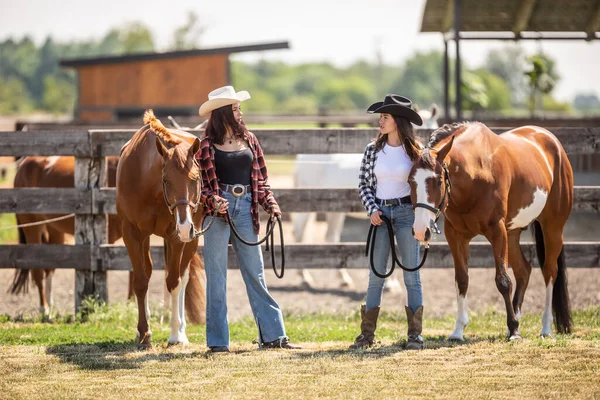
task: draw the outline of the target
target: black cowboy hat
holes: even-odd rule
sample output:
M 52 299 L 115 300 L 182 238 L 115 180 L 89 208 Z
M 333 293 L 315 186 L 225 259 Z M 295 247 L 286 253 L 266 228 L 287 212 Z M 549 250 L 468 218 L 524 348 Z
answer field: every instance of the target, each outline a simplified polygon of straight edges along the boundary
M 368 113 L 385 113 L 406 118 L 416 125 L 421 126 L 423 123 L 421 116 L 412 108 L 412 101 L 405 97 L 394 94 L 387 94 L 385 97 L 383 102 L 377 102 L 371 105 L 367 110 Z

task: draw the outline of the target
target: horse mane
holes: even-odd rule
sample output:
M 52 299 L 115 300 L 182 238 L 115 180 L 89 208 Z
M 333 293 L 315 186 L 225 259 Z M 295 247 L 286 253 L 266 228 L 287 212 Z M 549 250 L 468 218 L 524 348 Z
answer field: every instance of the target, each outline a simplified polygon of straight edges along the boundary
M 433 147 L 444 139 L 454 134 L 458 135 L 465 131 L 470 122 L 464 121 L 462 122 L 457 122 L 449 124 L 445 124 L 441 127 L 433 131 L 430 136 L 429 141 L 426 147 L 423 151 L 422 156 L 423 160 L 432 167 L 436 166 L 435 165 L 435 161 L 431 154 L 431 150 L 435 148 Z
M 172 136 L 167 128 L 162 124 L 160 120 L 156 118 L 152 109 L 147 109 L 144 114 L 143 120 L 144 124 L 150 125 L 150 129 L 157 134 L 164 143 L 168 145 L 175 145 L 181 143 L 181 140 Z

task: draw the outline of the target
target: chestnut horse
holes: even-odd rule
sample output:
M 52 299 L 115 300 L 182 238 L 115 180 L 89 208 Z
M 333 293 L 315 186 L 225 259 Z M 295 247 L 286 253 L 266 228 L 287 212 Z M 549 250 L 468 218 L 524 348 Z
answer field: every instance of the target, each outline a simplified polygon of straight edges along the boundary
M 30 157 L 23 158 L 19 164 L 14 180 L 14 187 L 56 187 L 65 188 L 74 186 L 74 157 L 65 156 L 43 157 Z M 36 225 L 19 228 L 19 242 L 33 244 L 45 243 L 52 244 L 65 244 L 65 234 L 74 235 L 74 219 L 70 218 L 46 223 L 40 223 L 46 220 L 61 217 L 61 215 L 39 214 L 16 214 L 18 224 L 37 223 Z M 55 269 L 44 270 L 38 269 L 29 270 L 25 269 L 17 269 L 10 290 L 12 294 L 27 293 L 30 273 L 38 289 L 40 301 L 40 312 L 47 317 L 52 306 L 52 281 Z M 194 323 L 205 323 L 204 283 L 205 279 L 203 267 L 199 257 L 194 263 L 189 286 L 186 292 L 186 310 L 188 318 Z M 108 242 L 112 244 L 122 237 L 121 224 L 120 218 L 116 215 L 108 215 Z M 108 187 L 114 187 L 116 183 L 116 174 L 118 157 L 107 157 L 107 181 Z M 129 281 L 128 298 L 133 298 L 132 273 L 129 273 Z
M 412 200 L 415 210 L 414 234 L 417 240 L 428 241 L 431 235 L 430 227 L 442 211 L 444 215 L 444 232 L 454 259 L 458 309 L 455 329 L 448 338 L 462 341 L 464 330 L 468 323 L 467 302 L 469 243 L 478 234 L 485 236 L 491 244 L 496 268 L 495 283 L 505 302 L 509 340 L 520 339 L 519 322 L 522 303 L 531 273 L 531 266 L 523 255 L 519 242 L 521 231 L 533 222 L 537 252 L 545 283 L 546 289 L 541 335 L 550 337 L 553 318 L 558 333 L 570 333 L 571 321 L 563 245 L 563 229 L 571 211 L 573 202 L 573 172 L 565 151 L 556 137 L 546 129 L 534 126 L 525 126 L 497 135 L 482 123 L 455 123 L 438 129 L 432 132 L 428 146 L 422 151 L 409 176 Z M 516 280 L 516 289 L 511 303 L 512 283 L 507 271 L 510 264 Z
M 74 157 L 61 156 L 43 157 L 34 157 L 30 156 L 24 158 L 18 165 L 14 181 L 14 188 L 40 187 L 51 188 L 65 188 L 74 186 Z M 38 244 L 44 243 L 53 244 L 65 244 L 65 234 L 74 235 L 74 218 L 69 218 L 47 223 L 41 223 L 46 220 L 60 217 L 63 215 L 49 214 L 16 214 L 17 224 L 36 224 L 36 225 L 19 228 L 19 243 Z M 10 290 L 12 294 L 26 293 L 28 290 L 30 274 L 38 289 L 40 301 L 40 313 L 45 316 L 49 316 L 52 305 L 52 280 L 55 269 L 32 269 L 17 269 Z M 112 244 L 121 237 L 121 226 L 117 216 L 111 215 L 108 222 L 108 241 Z M 108 185 L 114 187 L 116 174 L 117 157 L 108 157 L 107 162 L 107 175 Z
M 203 210 L 200 204 L 201 196 L 200 169 L 193 156 L 200 150 L 200 140 L 187 132 L 167 129 L 154 115 L 152 110 L 147 110 L 144 116 L 144 126 L 136 132 L 130 141 L 123 146 L 117 170 L 117 212 L 122 220 L 123 237 L 133 268 L 133 285 L 138 305 L 138 345 L 143 348 L 151 347 L 151 334 L 148 323 L 149 314 L 147 293 L 149 280 L 152 273 L 152 261 L 150 255 L 150 235 L 155 234 L 165 239 L 166 277 L 166 286 L 171 296 L 171 331 L 168 344 L 189 344 L 185 331 L 186 323 L 183 311 L 185 300 L 185 289 L 189 279 L 188 267 L 193 259 L 198 259 L 197 248 L 196 226 L 200 226 Z

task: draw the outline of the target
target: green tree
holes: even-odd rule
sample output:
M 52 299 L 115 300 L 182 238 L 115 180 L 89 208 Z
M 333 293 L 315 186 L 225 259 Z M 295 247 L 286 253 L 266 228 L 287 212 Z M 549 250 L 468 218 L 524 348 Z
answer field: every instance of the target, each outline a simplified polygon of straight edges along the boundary
M 44 81 L 44 92 L 42 104 L 43 108 L 54 113 L 69 113 L 73 111 L 75 100 L 75 92 L 73 87 L 70 83 L 52 76 L 47 76 Z
M 187 19 L 185 24 L 175 30 L 173 34 L 173 43 L 171 47 L 174 50 L 184 50 L 198 48 L 200 45 L 200 40 L 206 29 L 207 28 L 200 23 L 200 20 L 196 13 L 190 10 L 187 14 Z
M 149 28 L 140 22 L 134 22 L 121 28 L 120 34 L 124 53 L 128 54 L 131 53 L 137 53 L 150 52 L 154 51 L 154 42 L 152 33 Z
M 432 51 L 427 53 L 417 53 L 412 57 L 406 61 L 401 77 L 392 85 L 391 91 L 408 97 L 415 102 L 420 104 L 425 107 L 432 103 L 442 104 L 443 98 L 443 90 L 442 67 L 443 56 L 441 52 L 436 51 Z
M 528 96 L 527 89 L 527 81 L 525 76 L 526 64 L 524 52 L 521 46 L 517 44 L 515 45 L 509 45 L 505 46 L 500 49 L 493 49 L 488 53 L 484 64 L 484 68 L 504 80 L 509 89 L 509 93 L 511 104 L 515 106 L 524 105 Z
M 0 115 L 6 115 L 29 112 L 33 110 L 33 105 L 30 99 L 29 94 L 23 82 L 15 77 L 11 77 L 4 79 L 0 75 Z
M 529 110 L 532 118 L 533 118 L 538 107 L 538 100 L 541 96 L 550 94 L 556 85 L 556 75 L 552 73 L 554 65 L 546 56 L 540 54 L 526 57 L 531 69 L 525 72 L 525 75 L 530 79 L 528 79 L 530 90 Z

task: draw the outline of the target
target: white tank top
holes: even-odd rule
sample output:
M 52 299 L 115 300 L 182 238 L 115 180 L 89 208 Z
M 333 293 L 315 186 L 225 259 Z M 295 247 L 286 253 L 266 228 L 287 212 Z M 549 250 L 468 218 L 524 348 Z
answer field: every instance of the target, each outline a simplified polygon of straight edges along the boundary
M 408 177 L 413 164 L 406 152 L 403 146 L 393 147 L 386 144 L 382 150 L 378 152 L 374 172 L 377 180 L 376 197 L 380 199 L 391 199 L 404 197 L 410 195 L 410 186 L 408 183 Z

